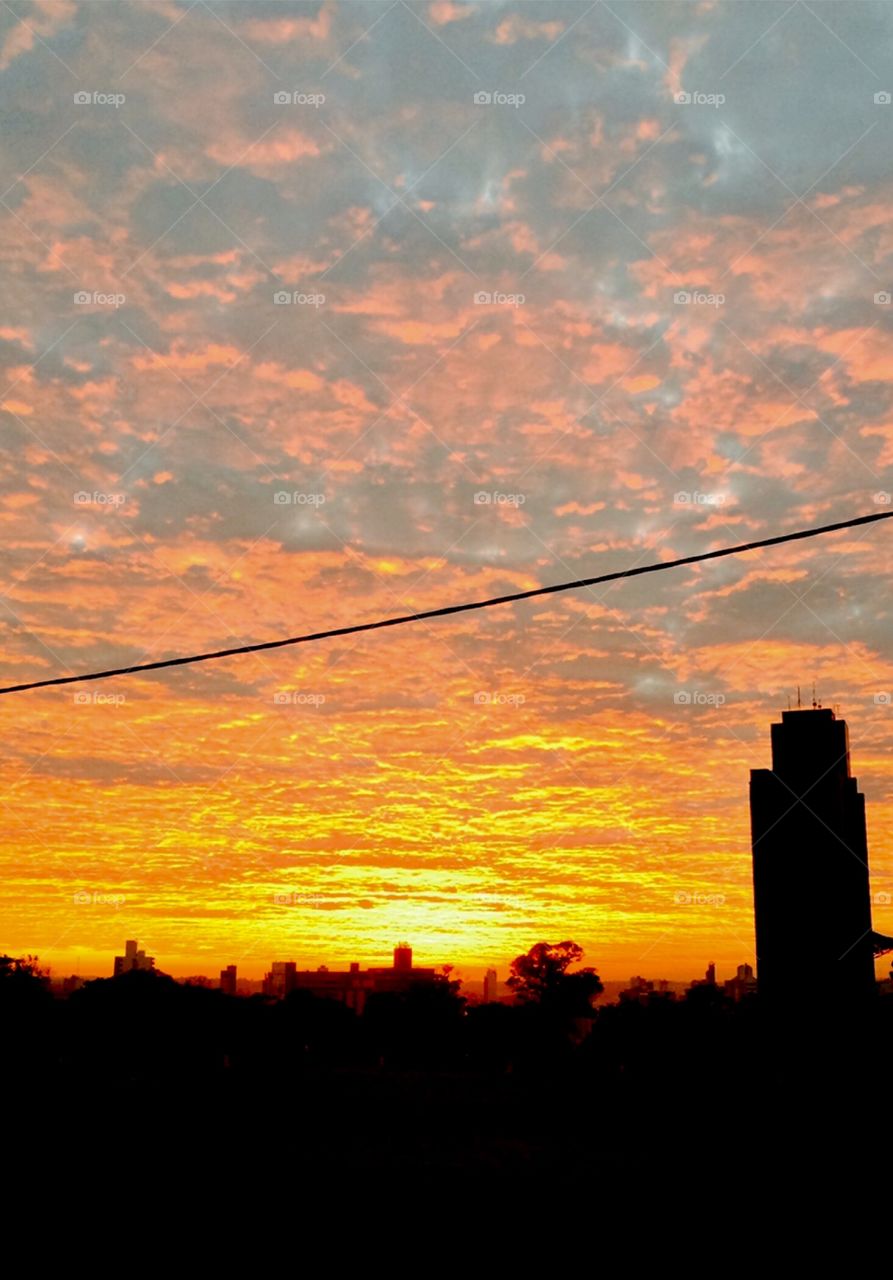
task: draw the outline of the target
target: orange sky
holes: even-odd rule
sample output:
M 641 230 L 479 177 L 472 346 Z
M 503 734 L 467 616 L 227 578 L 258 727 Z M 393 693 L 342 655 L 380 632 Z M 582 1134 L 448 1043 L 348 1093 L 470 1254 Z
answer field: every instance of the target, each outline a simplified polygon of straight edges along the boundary
M 116 6 L 35 0 L 28 23 L 0 14 L 0 96 L 13 124 L 2 140 L 0 384 L 3 684 L 259 641 L 621 569 L 883 509 L 893 489 L 891 150 L 889 15 L 823 6 L 824 26 L 801 5 L 771 26 L 765 5 L 626 5 L 621 16 L 576 4 L 269 4 Z M 126 938 L 136 938 L 167 972 L 260 976 L 275 958 L 308 964 L 384 963 L 404 937 L 422 964 L 452 963 L 471 978 L 544 940 L 576 939 L 605 978 L 687 977 L 753 960 L 747 771 L 769 765 L 769 727 L 799 683 L 842 710 L 868 812 L 876 928 L 893 934 L 893 731 L 888 526 L 874 526 L 792 547 L 440 622 L 150 676 L 3 698 L 1 949 L 36 953 L 57 972 L 107 973 Z

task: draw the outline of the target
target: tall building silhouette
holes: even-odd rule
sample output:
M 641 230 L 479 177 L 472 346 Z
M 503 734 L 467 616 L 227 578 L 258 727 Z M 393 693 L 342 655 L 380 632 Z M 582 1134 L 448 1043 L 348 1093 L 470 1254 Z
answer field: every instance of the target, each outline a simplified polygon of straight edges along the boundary
M 758 987 L 761 995 L 799 1002 L 807 996 L 807 985 L 822 999 L 856 999 L 874 991 L 872 927 L 864 799 L 851 772 L 847 725 L 831 709 L 788 710 L 771 728 L 772 770 L 751 770 L 750 796 Z

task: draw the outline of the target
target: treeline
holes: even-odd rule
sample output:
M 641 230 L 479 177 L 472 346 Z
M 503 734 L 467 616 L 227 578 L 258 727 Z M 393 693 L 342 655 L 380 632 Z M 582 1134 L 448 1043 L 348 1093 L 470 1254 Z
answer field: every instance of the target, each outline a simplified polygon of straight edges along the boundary
M 750 1170 L 767 1177 L 766 1152 L 773 1152 L 770 1172 L 787 1182 L 797 1169 L 821 1166 L 831 1148 L 848 1168 L 869 1160 L 878 1099 L 885 1096 L 893 1038 L 893 999 L 880 998 L 861 1009 L 840 1009 L 793 995 L 787 1008 L 769 1010 L 755 997 L 736 1004 L 715 987 L 696 987 L 686 1000 L 592 1006 L 601 984 L 592 970 L 567 971 L 579 948 L 542 944 L 513 965 L 514 1004 L 471 1005 L 448 978 L 398 994 L 371 995 L 361 1017 L 340 1003 L 299 991 L 278 1002 L 261 996 L 237 997 L 146 971 L 93 981 L 63 999 L 54 997 L 33 961 L 0 958 L 0 1066 L 9 1116 L 25 1151 L 41 1161 L 93 1153 L 106 1171 L 152 1155 L 168 1171 L 172 1152 L 204 1165 L 212 1181 L 221 1170 L 281 1168 L 311 1181 L 362 1174 L 425 1178 L 431 1170 L 534 1174 L 545 1179 L 652 1177 L 671 1187 L 684 1168 L 737 1182 Z
M 718 987 L 697 986 L 681 1001 L 659 1000 L 597 1007 L 602 985 L 594 969 L 570 969 L 582 956 L 579 946 L 539 944 L 514 962 L 509 982 L 515 1004 L 468 1004 L 459 984 L 445 977 L 398 994 L 370 994 L 361 1017 L 340 1002 L 297 990 L 279 1002 L 261 996 L 229 997 L 216 990 L 180 983 L 160 973 L 139 971 L 89 982 L 63 999 L 54 998 L 34 961 L 0 958 L 0 1020 L 4 1031 L 3 1073 L 21 1080 L 103 1081 L 108 1087 L 171 1082 L 209 1083 L 223 1074 L 250 1082 L 337 1070 L 510 1074 L 577 1073 L 605 1087 L 683 1089 L 699 1078 L 728 1081 L 747 1080 L 751 1089 L 804 1059 L 814 1042 L 824 1064 L 838 1071 L 889 1051 L 893 1026 L 893 1000 L 879 1000 L 863 1011 L 834 1010 L 792 994 L 789 1008 L 765 1010 L 757 997 L 734 1003 Z

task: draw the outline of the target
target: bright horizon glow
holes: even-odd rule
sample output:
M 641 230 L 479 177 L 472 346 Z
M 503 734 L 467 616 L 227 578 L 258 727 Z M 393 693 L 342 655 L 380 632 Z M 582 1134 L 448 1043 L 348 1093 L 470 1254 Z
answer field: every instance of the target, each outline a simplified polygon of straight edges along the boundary
M 5 106 L 0 246 L 6 307 L 0 321 L 0 513 L 4 548 L 0 621 L 2 684 L 234 645 L 536 587 L 883 510 L 893 501 L 892 105 L 893 13 L 888 7 L 735 5 L 625 5 L 620 15 L 572 0 L 490 3 L 230 3 L 223 14 L 179 0 L 111 8 L 73 0 L 34 0 L 25 21 L 0 11 L 0 96 Z M 383 964 L 404 937 L 420 962 L 476 978 L 542 941 L 575 940 L 605 981 L 641 975 L 680 981 L 754 962 L 748 776 L 769 763 L 769 729 L 799 685 L 842 711 L 867 812 L 875 929 L 893 935 L 893 668 L 888 529 L 883 525 L 558 597 L 318 645 L 3 700 L 0 950 L 35 954 L 58 975 L 106 972 L 131 937 L 172 974 L 264 973 L 276 958 L 308 967 Z

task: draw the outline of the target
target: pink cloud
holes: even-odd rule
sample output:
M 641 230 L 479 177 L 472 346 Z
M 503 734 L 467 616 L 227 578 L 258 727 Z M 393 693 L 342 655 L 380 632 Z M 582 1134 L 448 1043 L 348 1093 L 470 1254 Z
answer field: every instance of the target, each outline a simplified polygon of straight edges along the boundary
M 9 30 L 0 49 L 0 71 L 5 70 L 17 57 L 32 50 L 41 38 L 49 39 L 72 19 L 78 10 L 74 0 L 33 0 L 29 8 L 27 22 L 20 20 Z
M 428 17 L 434 25 L 441 26 L 466 19 L 477 12 L 477 6 L 469 4 L 458 4 L 450 0 L 432 0 L 427 11 Z
M 331 33 L 333 8 L 330 4 L 325 4 L 314 17 L 296 17 L 292 16 L 270 19 L 250 19 L 242 23 L 239 28 L 240 34 L 247 40 L 267 44 L 279 45 L 305 39 L 324 41 Z
M 516 12 L 500 22 L 493 34 L 488 37 L 491 42 L 501 45 L 513 45 L 522 40 L 541 40 L 553 41 L 564 31 L 564 23 L 560 21 L 536 22 Z
M 304 369 L 288 369 L 275 362 L 265 362 L 257 365 L 254 371 L 255 377 L 265 382 L 270 382 L 282 387 L 310 391 L 320 390 L 324 384 L 322 379 L 311 371 Z
M 280 170 L 296 161 L 319 156 L 321 152 L 318 144 L 311 138 L 301 133 L 298 129 L 282 126 L 259 140 L 253 140 L 237 133 L 230 133 L 215 140 L 206 148 L 206 154 L 216 162 L 228 167 L 234 165 L 263 175 Z

